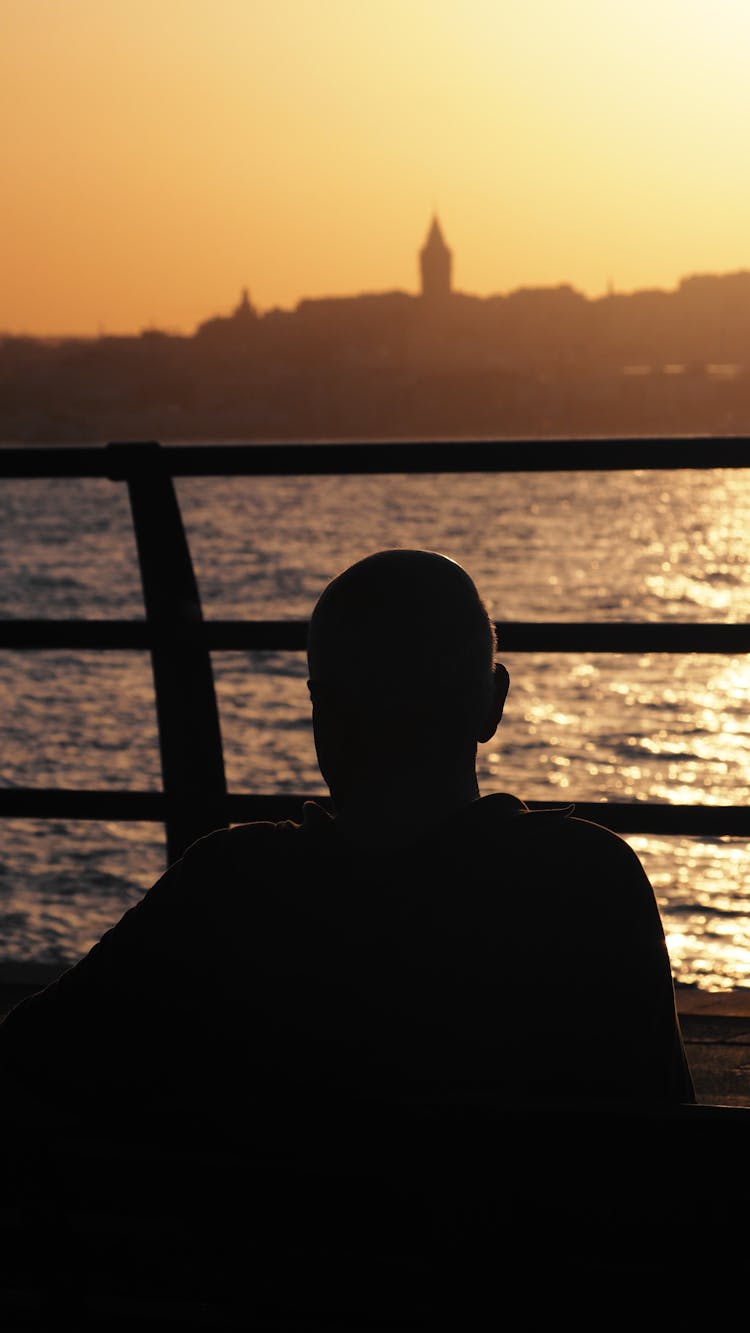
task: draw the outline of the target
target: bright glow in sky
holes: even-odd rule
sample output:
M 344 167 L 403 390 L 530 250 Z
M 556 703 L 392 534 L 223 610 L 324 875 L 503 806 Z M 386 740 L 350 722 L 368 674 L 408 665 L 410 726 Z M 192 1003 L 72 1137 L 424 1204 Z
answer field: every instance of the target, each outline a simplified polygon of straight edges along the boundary
M 0 0 L 0 180 L 0 330 L 37 334 L 135 332 L 147 326 L 190 332 L 201 319 L 231 310 L 245 284 L 260 311 L 311 296 L 418 288 L 417 254 L 435 210 L 454 254 L 454 285 L 478 296 L 564 282 L 593 297 L 607 288 L 674 287 L 684 274 L 750 269 L 750 186 L 745 139 L 749 109 L 750 0 Z

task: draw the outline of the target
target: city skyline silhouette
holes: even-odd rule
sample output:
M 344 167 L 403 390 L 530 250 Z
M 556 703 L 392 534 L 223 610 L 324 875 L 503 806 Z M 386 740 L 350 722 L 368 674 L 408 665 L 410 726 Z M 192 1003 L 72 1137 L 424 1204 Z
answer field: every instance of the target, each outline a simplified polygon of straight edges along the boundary
M 93 23 L 89 0 L 29 0 L 7 8 L 0 52 L 0 104 L 6 126 L 0 330 L 39 337 L 137 333 L 146 326 L 186 335 L 248 285 L 257 310 L 294 309 L 301 300 L 418 288 L 413 245 L 434 210 L 454 255 L 453 288 L 480 297 L 566 284 L 590 300 L 613 291 L 672 290 L 684 274 L 738 272 L 750 264 L 750 195 L 741 167 L 750 11 L 727 0 L 687 7 L 675 0 L 604 6 L 597 0 L 530 0 L 521 7 L 466 0 L 432 0 L 429 6 L 397 0 L 318 0 L 314 7 L 295 0 L 219 0 L 209 10 L 197 0 L 157 0 L 148 6 L 101 3 Z
M 136 438 L 186 440 L 455 438 L 649 434 L 744 434 L 750 430 L 750 272 L 686 276 L 673 291 L 647 290 L 588 298 L 568 284 L 481 297 L 458 290 L 454 282 L 454 251 L 435 213 L 413 250 L 418 291 L 388 290 L 328 298 L 305 298 L 292 309 L 257 310 L 246 286 L 233 310 L 205 317 L 189 335 L 149 327 L 134 335 L 58 339 L 0 336 L 0 441 L 34 443 Z

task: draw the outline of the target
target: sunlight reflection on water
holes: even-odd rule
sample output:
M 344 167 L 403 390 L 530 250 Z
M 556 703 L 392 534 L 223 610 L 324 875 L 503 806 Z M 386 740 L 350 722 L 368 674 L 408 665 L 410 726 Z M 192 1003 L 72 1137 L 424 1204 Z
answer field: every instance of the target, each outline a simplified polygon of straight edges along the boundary
M 325 582 L 342 567 L 377 547 L 409 544 L 443 550 L 467 565 L 498 619 L 744 621 L 750 612 L 747 534 L 750 529 L 750 478 L 741 471 L 706 473 L 563 474 L 469 477 L 190 479 L 177 483 L 207 618 L 306 617 Z M 506 718 L 496 738 L 479 752 L 482 790 L 511 790 L 530 800 L 642 800 L 744 805 L 750 774 L 750 660 L 739 655 L 503 654 L 512 676 Z M 3 735 L 0 781 L 6 785 L 158 788 L 160 779 L 150 668 L 146 654 L 14 653 L 0 653 L 0 701 Z M 0 493 L 1 616 L 143 617 L 136 554 L 124 488 L 105 481 L 5 482 Z M 73 960 L 159 874 L 163 853 L 159 827 L 80 824 L 41 829 L 30 821 L 7 821 L 0 864 L 0 919 L 5 957 Z M 742 839 L 630 838 L 658 893 L 677 980 L 712 990 L 750 984 L 750 850 Z M 221 653 L 214 660 L 230 790 L 322 793 L 309 723 L 303 654 Z M 533 940 L 516 941 L 533 965 Z

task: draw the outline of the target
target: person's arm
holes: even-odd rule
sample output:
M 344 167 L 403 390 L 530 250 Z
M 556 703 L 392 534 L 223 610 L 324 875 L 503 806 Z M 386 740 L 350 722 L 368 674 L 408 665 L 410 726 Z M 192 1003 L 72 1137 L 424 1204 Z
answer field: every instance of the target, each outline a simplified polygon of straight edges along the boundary
M 635 1101 L 691 1102 L 696 1099 L 678 1018 L 670 960 L 656 896 L 641 861 L 624 839 L 599 826 L 572 819 L 569 826 L 574 878 L 590 928 L 584 931 L 588 979 L 586 1005 L 581 1021 L 590 1025 L 593 1063 L 599 1063 L 602 1088 Z
M 203 850 L 197 843 L 102 938 L 83 959 L 45 989 L 19 1003 L 0 1024 L 0 1068 L 6 1088 L 17 1104 L 29 1097 L 39 1107 L 53 1104 L 56 1114 L 95 1115 L 97 1108 L 121 1098 L 124 1103 L 167 1080 L 196 1002 L 194 981 L 200 929 L 196 900 Z

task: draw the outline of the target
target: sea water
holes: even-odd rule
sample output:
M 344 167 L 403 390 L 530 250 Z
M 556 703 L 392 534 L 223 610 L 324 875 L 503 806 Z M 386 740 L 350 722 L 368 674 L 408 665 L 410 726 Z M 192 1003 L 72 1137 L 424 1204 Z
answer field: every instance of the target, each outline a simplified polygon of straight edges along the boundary
M 708 472 L 660 472 L 190 479 L 176 481 L 206 618 L 306 618 L 323 585 L 341 568 L 377 548 L 399 545 L 439 549 L 466 565 L 498 620 L 745 622 L 750 612 L 750 475 L 741 470 Z M 479 754 L 480 789 L 557 802 L 639 800 L 704 804 L 743 804 L 750 785 L 750 658 L 726 655 L 505 653 L 499 650 L 511 673 L 511 690 L 502 727 Z M 159 789 L 161 775 L 149 655 L 140 652 L 0 651 L 0 783 L 8 786 Z M 138 899 L 164 868 L 164 835 L 158 824 L 12 820 L 0 823 L 0 960 L 62 964 L 74 961 Z M 135 543 L 124 484 L 94 478 L 0 481 L 0 617 L 143 618 Z M 750 847 L 742 839 L 628 836 L 651 877 L 664 921 L 676 981 L 714 991 L 750 985 Z M 229 788 L 236 792 L 324 794 L 315 760 L 302 653 L 214 653 L 214 664 Z M 536 971 L 534 935 L 506 941 Z

